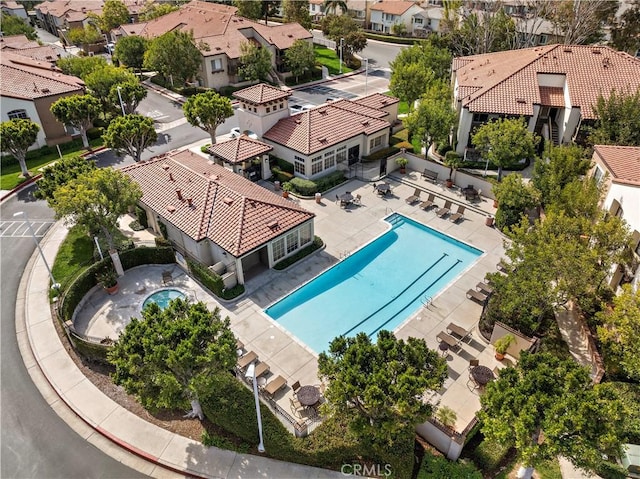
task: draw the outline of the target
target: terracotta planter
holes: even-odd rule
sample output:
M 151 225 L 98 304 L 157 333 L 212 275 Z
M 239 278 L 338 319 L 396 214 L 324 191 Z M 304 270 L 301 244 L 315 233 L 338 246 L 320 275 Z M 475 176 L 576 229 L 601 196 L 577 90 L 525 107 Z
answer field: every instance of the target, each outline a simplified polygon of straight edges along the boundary
M 495 359 L 501 361 L 505 358 L 505 354 L 496 352 L 495 355 Z
M 447 179 L 445 182 L 447 188 L 452 188 L 453 186 L 453 181 L 451 179 Z
M 402 167 L 401 166 L 399 170 L 401 174 L 405 174 L 406 172 L 406 168 Z
M 117 293 L 119 289 L 119 286 L 117 282 L 114 286 L 108 288 L 106 287 L 104 288 L 106 292 L 110 295 L 113 295 Z
M 488 216 L 485 220 L 486 227 L 487 226 L 492 227 L 494 223 L 494 217 L 492 216 Z
M 493 207 L 496 208 L 498 208 L 498 201 L 494 199 L 493 203 Z
M 285 191 L 282 192 L 283 199 L 284 198 L 288 198 L 289 196 L 289 192 L 285 190 Z

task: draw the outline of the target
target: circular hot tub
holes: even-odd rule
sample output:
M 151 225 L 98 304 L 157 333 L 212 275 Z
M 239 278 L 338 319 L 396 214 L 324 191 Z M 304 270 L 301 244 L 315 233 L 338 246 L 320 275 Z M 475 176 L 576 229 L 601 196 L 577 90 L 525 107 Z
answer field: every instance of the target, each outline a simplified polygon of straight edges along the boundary
M 147 297 L 144 301 L 142 305 L 142 309 L 145 309 L 150 303 L 155 303 L 163 310 L 167 308 L 171 300 L 179 298 L 183 299 L 186 298 L 186 294 L 181 291 L 177 289 L 171 288 L 166 289 L 158 290 Z

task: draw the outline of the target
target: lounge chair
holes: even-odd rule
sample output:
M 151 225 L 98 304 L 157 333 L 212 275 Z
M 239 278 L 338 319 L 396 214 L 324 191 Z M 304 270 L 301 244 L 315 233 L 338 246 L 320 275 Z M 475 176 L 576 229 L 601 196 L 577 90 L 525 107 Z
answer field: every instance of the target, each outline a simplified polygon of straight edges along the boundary
M 469 289 L 466 294 L 467 298 L 475 300 L 482 303 L 486 302 L 489 296 L 485 294 L 474 289 Z
M 476 289 L 481 292 L 488 295 L 492 294 L 494 290 L 491 286 L 483 282 L 478 282 L 476 285 Z
M 439 209 L 436 213 L 437 216 L 442 218 L 443 217 L 449 213 L 452 205 L 452 201 L 447 200 L 445 203 L 443 208 Z
M 413 195 L 407 197 L 405 201 L 409 204 L 411 204 L 415 203 L 419 199 L 421 192 L 417 187 L 414 191 Z
M 459 205 L 456 213 L 450 216 L 449 220 L 455 223 L 464 217 L 465 206 L 463 205 Z
M 287 380 L 280 375 L 273 379 L 265 386 L 263 390 L 268 396 L 272 397 L 281 389 L 286 386 Z
M 434 194 L 429 194 L 428 199 L 420 204 L 419 207 L 422 209 L 428 209 L 434 206 L 435 196 Z
M 237 364 L 238 369 L 242 369 L 246 368 L 250 364 L 257 359 L 258 359 L 258 355 L 253 351 L 250 351 L 238 359 Z
M 447 333 L 451 335 L 455 335 L 460 337 L 460 341 L 464 341 L 467 339 L 471 340 L 471 330 L 468 330 L 454 323 L 449 323 L 446 329 Z
M 257 378 L 269 372 L 270 368 L 268 364 L 264 362 L 259 362 L 255 368 L 255 372 L 254 373 L 256 378 Z
M 449 348 L 450 349 L 461 349 L 460 345 L 460 341 L 455 338 L 444 331 L 442 331 L 436 336 L 438 341 L 438 342 L 442 342 L 446 344 Z

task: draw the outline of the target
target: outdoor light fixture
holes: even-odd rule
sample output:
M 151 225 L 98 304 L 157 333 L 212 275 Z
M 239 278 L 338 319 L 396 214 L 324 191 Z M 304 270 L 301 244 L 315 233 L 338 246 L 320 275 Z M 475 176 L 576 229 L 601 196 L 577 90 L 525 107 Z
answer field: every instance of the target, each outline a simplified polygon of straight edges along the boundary
M 60 284 L 56 283 L 51 270 L 47 262 L 43 252 L 33 230 L 32 226 L 26 213 L 21 211 L 20 211 L 13 214 L 13 217 L 23 216 L 34 241 L 41 257 L 44 263 L 50 277 L 52 284 L 52 288 L 57 289 L 60 287 Z
M 264 454 L 265 450 L 263 440 L 262 424 L 260 410 L 258 391 L 257 380 L 255 376 L 255 362 L 252 362 L 248 367 L 245 376 L 248 379 L 252 379 L 255 402 L 259 435 L 259 440 L 258 451 Z

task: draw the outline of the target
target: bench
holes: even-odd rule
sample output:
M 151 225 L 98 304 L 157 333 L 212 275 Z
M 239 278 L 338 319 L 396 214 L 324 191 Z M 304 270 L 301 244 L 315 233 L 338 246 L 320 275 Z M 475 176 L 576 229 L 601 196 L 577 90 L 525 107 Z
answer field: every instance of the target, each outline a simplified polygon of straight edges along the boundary
M 437 172 L 428 169 L 424 169 L 422 173 L 422 177 L 435 183 L 437 182 L 438 174 Z

